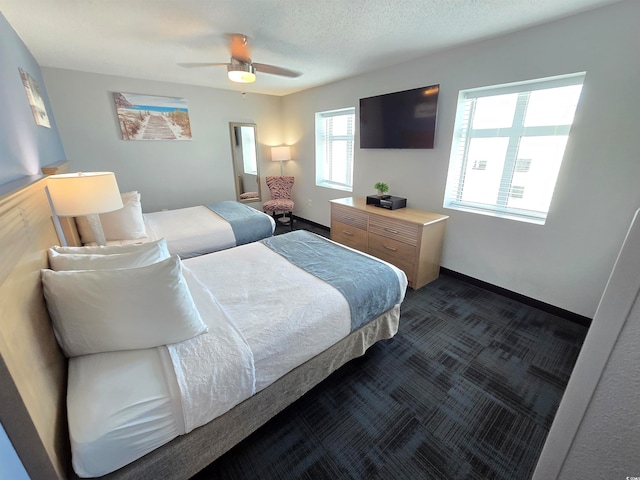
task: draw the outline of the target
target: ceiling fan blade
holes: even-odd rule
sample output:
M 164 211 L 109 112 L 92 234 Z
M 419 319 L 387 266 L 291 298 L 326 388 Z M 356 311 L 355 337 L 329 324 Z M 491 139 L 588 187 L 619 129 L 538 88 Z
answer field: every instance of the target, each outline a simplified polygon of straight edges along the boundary
M 270 74 L 289 77 L 294 78 L 299 77 L 303 73 L 295 71 L 271 65 L 253 62 L 252 64 L 255 69 L 260 72 Z
M 185 68 L 197 68 L 201 67 L 220 66 L 226 66 L 230 64 L 228 63 L 179 63 L 178 65 Z
M 249 54 L 248 38 L 242 34 L 228 34 L 230 42 L 230 47 L 231 57 L 243 62 L 251 62 Z

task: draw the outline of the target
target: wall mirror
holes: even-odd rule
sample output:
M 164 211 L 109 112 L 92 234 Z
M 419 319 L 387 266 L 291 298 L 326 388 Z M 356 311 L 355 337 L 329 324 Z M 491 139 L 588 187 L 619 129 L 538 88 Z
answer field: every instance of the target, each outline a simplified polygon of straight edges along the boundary
M 251 123 L 244 123 L 230 122 L 230 131 L 233 166 L 237 200 L 244 203 L 257 202 L 261 202 L 260 177 L 257 144 L 257 136 L 256 125 Z

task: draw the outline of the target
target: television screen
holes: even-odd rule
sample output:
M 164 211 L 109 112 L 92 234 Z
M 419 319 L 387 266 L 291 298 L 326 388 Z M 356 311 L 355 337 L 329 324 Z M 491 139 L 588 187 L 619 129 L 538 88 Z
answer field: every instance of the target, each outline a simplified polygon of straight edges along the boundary
M 433 85 L 414 89 L 360 99 L 359 109 L 360 121 L 360 148 L 405 149 L 434 149 L 434 142 L 439 85 Z

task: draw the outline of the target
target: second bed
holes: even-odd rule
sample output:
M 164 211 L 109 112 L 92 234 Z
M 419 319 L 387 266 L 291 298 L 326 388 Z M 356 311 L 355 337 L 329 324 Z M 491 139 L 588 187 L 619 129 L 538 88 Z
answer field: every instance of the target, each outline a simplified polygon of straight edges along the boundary
M 124 207 L 120 210 L 99 215 L 108 245 L 121 245 L 135 243 L 143 243 L 165 238 L 170 253 L 178 255 L 184 259 L 205 254 L 256 241 L 272 236 L 275 230 L 275 222 L 269 215 L 236 201 L 224 201 L 211 204 L 142 214 L 139 192 L 134 191 L 122 193 Z M 85 217 L 77 217 L 74 222 L 69 222 L 65 233 L 69 245 L 95 245 L 92 231 Z

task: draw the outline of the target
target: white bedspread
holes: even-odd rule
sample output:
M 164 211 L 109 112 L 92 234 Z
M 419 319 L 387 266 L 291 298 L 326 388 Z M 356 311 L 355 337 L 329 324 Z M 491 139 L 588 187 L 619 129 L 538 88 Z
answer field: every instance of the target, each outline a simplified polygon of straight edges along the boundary
M 202 205 L 191 207 L 143 214 L 148 235 L 154 238 L 165 238 L 170 252 L 178 255 L 184 259 L 232 247 L 236 244 L 234 233 L 230 224 L 207 207 Z
M 256 391 L 263 389 L 292 369 L 313 357 L 350 333 L 350 312 L 348 302 L 336 289 L 303 270 L 293 266 L 282 257 L 260 243 L 253 243 L 234 249 L 215 253 L 216 263 L 212 269 L 207 256 L 188 259 L 184 263 L 213 293 L 231 320 L 243 335 L 253 353 L 256 375 Z M 240 251 L 243 262 L 236 260 Z
M 183 270 L 193 297 L 203 320 L 208 325 L 208 332 L 183 342 L 166 346 L 170 354 L 181 395 L 181 407 L 184 420 L 184 434 L 226 412 L 239 403 L 255 393 L 255 374 L 253 354 L 242 335 L 212 295 L 193 275 L 185 266 Z

